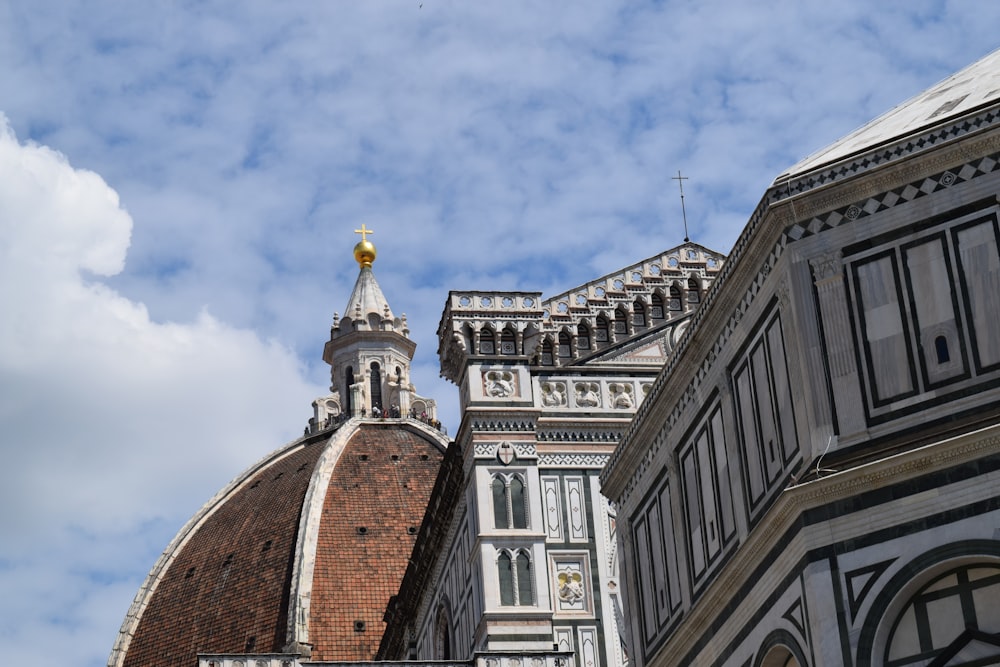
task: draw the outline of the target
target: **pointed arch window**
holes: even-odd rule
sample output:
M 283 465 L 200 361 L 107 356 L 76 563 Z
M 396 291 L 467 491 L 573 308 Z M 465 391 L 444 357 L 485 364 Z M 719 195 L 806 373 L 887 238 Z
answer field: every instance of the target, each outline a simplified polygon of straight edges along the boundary
M 542 344 L 541 359 L 541 365 L 546 366 L 551 366 L 554 364 L 553 345 L 550 338 L 546 338 Z
M 508 328 L 502 331 L 500 345 L 500 353 L 503 355 L 513 355 L 517 354 L 516 338 L 514 331 Z
M 436 660 L 451 660 L 451 641 L 450 637 L 448 615 L 444 607 L 444 605 L 439 608 L 435 627 L 435 647 L 434 651 Z
M 614 330 L 615 334 L 627 334 L 628 330 L 627 317 L 624 309 L 620 308 L 615 311 Z
M 637 300 L 633 304 L 633 322 L 634 326 L 645 327 L 647 324 L 645 307 L 641 301 Z
M 373 361 L 370 366 L 371 403 L 372 407 L 382 409 L 382 393 L 381 372 L 379 363 Z
M 655 293 L 651 296 L 650 315 L 651 320 L 660 320 L 664 319 L 664 309 L 662 297 L 659 294 Z
M 558 356 L 561 358 L 571 358 L 571 344 L 570 337 L 564 330 L 558 333 Z
M 495 354 L 495 333 L 490 327 L 484 326 L 480 331 L 479 354 L 486 355 L 491 355 Z
M 491 486 L 491 490 L 494 520 L 494 524 L 497 529 L 524 529 L 528 528 L 526 486 L 520 474 L 495 474 Z
M 498 574 L 498 580 L 500 592 L 500 604 L 503 606 L 515 606 L 513 563 L 510 554 L 504 551 L 499 554 L 497 562 Z
M 508 514 L 507 509 L 508 494 L 505 480 L 500 476 L 495 476 L 491 485 L 494 520 L 495 527 L 499 529 L 504 529 L 509 528 Z
M 581 323 L 577 328 L 577 350 L 591 350 L 591 343 L 590 332 L 586 325 Z
M 682 308 L 682 296 L 681 291 L 676 283 L 670 286 L 670 296 L 668 304 L 669 311 L 680 311 Z
M 526 550 L 520 549 L 513 552 L 503 549 L 499 554 L 497 560 L 498 580 L 500 591 L 500 602 L 502 606 L 531 606 L 535 604 L 533 590 L 534 586 L 530 556 Z
M 610 338 L 609 334 L 610 328 L 607 318 L 600 314 L 596 319 L 596 324 L 594 332 L 594 338 L 596 343 L 601 344 L 605 344 L 609 342 Z
M 700 286 L 698 280 L 692 276 L 688 281 L 687 301 L 691 304 L 697 304 L 701 302 Z

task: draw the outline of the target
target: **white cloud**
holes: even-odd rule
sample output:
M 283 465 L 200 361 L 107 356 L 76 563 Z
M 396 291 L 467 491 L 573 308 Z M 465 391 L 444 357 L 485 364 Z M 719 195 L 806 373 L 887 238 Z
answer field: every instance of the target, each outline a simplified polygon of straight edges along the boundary
M 289 350 L 225 324 L 205 312 L 189 323 L 154 322 L 143 304 L 130 301 L 96 278 L 117 273 L 124 264 L 132 223 L 115 193 L 96 173 L 72 167 L 64 156 L 44 146 L 20 143 L 0 115 L 0 312 L 0 384 L 3 469 L 8 473 L 0 489 L 0 590 L 18 605 L 0 604 L 0 637 L 19 640 L 4 649 L 13 660 L 38 662 L 38 647 L 46 646 L 47 660 L 64 664 L 66 658 L 103 659 L 114 637 L 107 620 L 121 614 L 139 578 L 182 520 L 238 471 L 295 434 L 308 417 L 309 400 L 322 390 L 303 381 L 301 364 Z

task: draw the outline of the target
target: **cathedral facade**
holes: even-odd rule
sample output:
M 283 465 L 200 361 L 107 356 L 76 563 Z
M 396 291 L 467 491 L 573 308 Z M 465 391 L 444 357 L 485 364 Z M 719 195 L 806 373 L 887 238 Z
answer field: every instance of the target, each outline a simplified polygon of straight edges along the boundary
M 724 257 L 694 243 L 686 243 L 551 298 L 530 292 L 455 291 L 449 294 L 438 330 L 442 373 L 459 387 L 462 420 L 446 462 L 453 467 L 432 496 L 432 507 L 447 507 L 447 513 L 427 513 L 432 523 L 420 540 L 400 592 L 387 609 L 389 624 L 378 655 L 379 660 L 493 659 L 498 667 L 520 663 L 526 652 L 546 664 L 574 664 L 584 667 L 620 667 L 627 664 L 615 513 L 601 494 L 598 475 L 722 266 Z

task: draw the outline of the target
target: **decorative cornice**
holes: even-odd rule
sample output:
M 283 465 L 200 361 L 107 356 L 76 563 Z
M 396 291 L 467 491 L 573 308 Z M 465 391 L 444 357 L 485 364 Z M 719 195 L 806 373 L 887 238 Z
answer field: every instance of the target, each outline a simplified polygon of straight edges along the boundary
M 578 468 L 583 467 L 602 468 L 610 457 L 610 455 L 604 454 L 560 453 L 552 454 L 541 454 L 538 459 L 538 466 L 551 468 L 564 467 Z
M 794 176 L 775 185 L 770 192 L 771 200 L 775 202 L 841 181 L 857 177 L 870 172 L 883 165 L 927 152 L 939 146 L 972 134 L 980 133 L 1000 124 L 1000 109 L 994 107 L 904 139 L 892 144 L 880 146 L 837 164 Z M 976 157 L 972 153 L 966 157 Z

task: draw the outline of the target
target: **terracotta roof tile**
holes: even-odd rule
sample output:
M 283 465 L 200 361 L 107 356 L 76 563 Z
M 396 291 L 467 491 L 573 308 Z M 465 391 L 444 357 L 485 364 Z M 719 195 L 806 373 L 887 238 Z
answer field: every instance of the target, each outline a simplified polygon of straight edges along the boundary
M 284 644 L 291 568 L 302 504 L 313 468 L 323 448 L 322 442 L 304 446 L 259 472 L 252 481 L 235 492 L 205 522 L 188 541 L 164 575 L 143 614 L 123 664 L 138 667 L 170 667 L 196 663 L 196 653 L 260 651 L 278 651 Z

